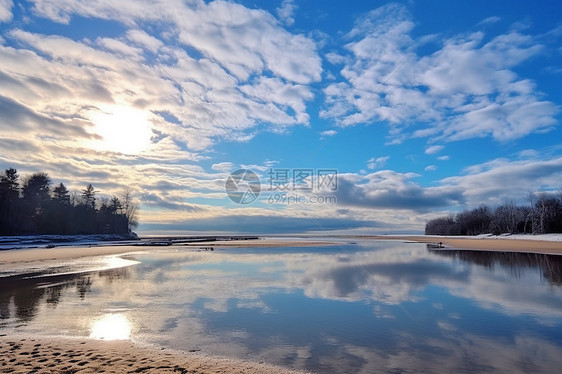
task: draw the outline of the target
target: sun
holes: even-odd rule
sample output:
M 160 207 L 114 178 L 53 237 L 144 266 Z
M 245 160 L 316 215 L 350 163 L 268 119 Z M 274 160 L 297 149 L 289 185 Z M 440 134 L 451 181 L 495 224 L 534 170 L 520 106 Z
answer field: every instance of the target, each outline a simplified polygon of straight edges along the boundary
M 91 122 L 95 124 L 95 133 L 103 139 L 95 141 L 95 147 L 99 149 L 132 155 L 140 153 L 150 145 L 150 139 L 152 135 L 149 113 L 145 111 L 130 107 L 117 105 L 105 106 L 91 113 L 90 118 Z

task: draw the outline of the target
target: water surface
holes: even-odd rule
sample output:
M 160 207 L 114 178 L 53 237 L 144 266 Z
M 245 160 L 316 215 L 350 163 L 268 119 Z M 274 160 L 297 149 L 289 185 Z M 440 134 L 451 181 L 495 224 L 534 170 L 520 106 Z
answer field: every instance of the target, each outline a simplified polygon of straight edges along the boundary
M 557 372 L 562 363 L 562 259 L 556 256 L 500 253 L 432 251 L 423 244 L 382 241 L 362 241 L 329 247 L 285 248 L 247 248 L 207 251 L 196 251 L 179 247 L 125 256 L 127 266 L 114 269 L 73 274 L 43 276 L 27 279 L 23 276 L 0 279 L 0 334 L 20 333 L 130 339 L 182 350 L 232 356 L 326 373 L 420 372 Z

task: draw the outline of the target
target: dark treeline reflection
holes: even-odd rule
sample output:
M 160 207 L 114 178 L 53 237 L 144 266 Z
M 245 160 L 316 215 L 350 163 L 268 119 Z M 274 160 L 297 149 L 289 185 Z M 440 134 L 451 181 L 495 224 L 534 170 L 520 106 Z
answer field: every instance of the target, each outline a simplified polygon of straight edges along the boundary
M 454 250 L 436 250 L 428 245 L 428 250 L 431 252 L 441 256 L 458 258 L 457 259 L 489 268 L 499 265 L 510 269 L 512 273 L 517 276 L 522 269 L 529 268 L 537 268 L 541 270 L 542 276 L 552 284 L 562 287 L 562 256 L 530 253 L 516 253 L 504 252 L 482 251 Z
M 85 299 L 90 292 L 95 279 L 103 279 L 107 282 L 110 283 L 117 279 L 128 278 L 128 268 L 118 268 L 94 273 L 65 275 L 59 275 L 44 277 L 30 278 L 14 277 L 0 278 L 0 320 L 7 320 L 14 318 L 19 322 L 28 322 L 32 320 L 37 313 L 39 307 L 43 302 L 55 308 L 59 303 L 63 295 L 74 289 L 76 297 L 80 299 Z M 6 322 L 0 322 L 1 327 Z

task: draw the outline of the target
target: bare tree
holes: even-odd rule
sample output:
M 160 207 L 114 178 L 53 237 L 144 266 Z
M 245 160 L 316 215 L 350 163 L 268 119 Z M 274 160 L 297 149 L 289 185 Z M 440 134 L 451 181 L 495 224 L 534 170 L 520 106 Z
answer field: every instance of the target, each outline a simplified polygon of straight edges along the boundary
M 530 214 L 531 230 L 531 234 L 535 234 L 535 198 L 534 193 L 529 191 L 528 195 L 528 199 L 530 204 Z
M 136 200 L 133 196 L 133 192 L 132 188 L 128 187 L 122 191 L 120 200 L 123 211 L 127 219 L 129 231 L 138 226 L 138 204 Z

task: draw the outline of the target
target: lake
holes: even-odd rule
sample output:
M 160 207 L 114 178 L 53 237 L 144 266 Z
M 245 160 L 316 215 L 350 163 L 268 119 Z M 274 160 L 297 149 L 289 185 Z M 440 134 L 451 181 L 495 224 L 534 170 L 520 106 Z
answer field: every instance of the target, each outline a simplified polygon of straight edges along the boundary
M 82 336 L 103 339 L 131 339 L 138 342 L 175 349 L 236 357 L 322 373 L 426 372 L 430 373 L 471 372 L 522 372 L 548 373 L 559 372 L 562 361 L 562 257 L 546 255 L 434 250 L 424 244 L 365 240 L 354 243 L 342 241 L 340 245 L 319 247 L 257 248 L 234 248 L 200 251 L 183 247 L 166 247 L 128 255 L 78 259 L 33 270 L 31 277 L 15 271 L 0 278 L 0 334 L 31 334 L 58 336 Z

